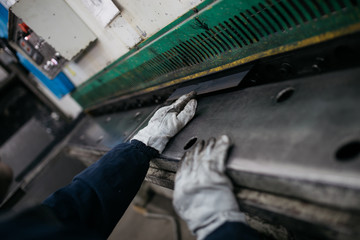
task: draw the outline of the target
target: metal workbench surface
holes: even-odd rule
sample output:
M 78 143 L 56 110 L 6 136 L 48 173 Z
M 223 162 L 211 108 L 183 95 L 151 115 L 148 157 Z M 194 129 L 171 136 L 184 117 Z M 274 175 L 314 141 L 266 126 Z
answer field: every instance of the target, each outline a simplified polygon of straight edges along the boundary
M 298 232 L 298 236 L 323 237 L 331 239 L 340 239 L 357 236 L 356 226 L 360 221 L 359 215 L 360 205 L 360 183 L 359 179 L 360 163 L 360 107 L 359 83 L 360 67 L 323 74 L 285 81 L 203 95 L 198 97 L 198 108 L 194 119 L 178 134 L 170 142 L 159 158 L 153 160 L 146 178 L 148 181 L 167 188 L 173 188 L 175 174 L 185 151 L 192 148 L 198 141 L 223 134 L 228 134 L 232 140 L 233 146 L 229 154 L 227 170 L 237 190 L 237 197 L 244 212 L 255 218 L 266 219 L 273 224 L 278 224 L 293 232 Z M 85 120 L 75 131 L 69 144 L 68 153 L 81 159 L 88 165 L 95 161 L 111 147 L 121 142 L 127 141 L 140 129 L 145 125 L 159 105 L 154 105 L 100 116 Z M 303 230 L 310 226 L 314 230 L 310 233 Z

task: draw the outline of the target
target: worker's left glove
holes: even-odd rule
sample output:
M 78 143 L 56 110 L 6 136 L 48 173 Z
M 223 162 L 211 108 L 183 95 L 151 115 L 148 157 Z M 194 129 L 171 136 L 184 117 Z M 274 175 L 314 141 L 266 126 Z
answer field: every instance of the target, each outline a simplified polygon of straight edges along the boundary
M 219 227 L 226 222 L 240 222 L 245 223 L 245 215 L 240 212 L 236 199 L 233 193 L 232 183 L 225 173 L 226 166 L 225 162 L 228 149 L 230 145 L 230 141 L 226 134 L 217 139 L 212 138 L 205 144 L 203 140 L 197 144 L 194 149 L 186 153 L 183 158 L 182 164 L 176 175 L 173 202 L 174 207 L 179 216 L 186 222 L 190 230 L 195 233 L 198 239 L 203 239 Z
M 142 142 L 146 145 L 154 148 L 162 153 L 166 145 L 170 138 L 174 136 L 192 119 L 195 114 L 197 102 L 194 98 L 196 94 L 195 92 L 191 92 L 191 93 L 184 95 L 171 105 L 160 108 L 154 115 L 150 120 L 147 126 L 138 132 L 132 139 L 134 139 Z

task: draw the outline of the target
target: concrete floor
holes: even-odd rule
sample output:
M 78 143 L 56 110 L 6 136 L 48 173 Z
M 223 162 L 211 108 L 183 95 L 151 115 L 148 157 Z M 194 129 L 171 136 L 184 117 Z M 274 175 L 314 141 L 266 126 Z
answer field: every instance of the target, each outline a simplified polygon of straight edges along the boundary
M 108 239 L 111 240 L 129 239 L 136 240 L 154 240 L 152 239 L 161 240 L 192 240 L 196 239 L 190 232 L 187 227 L 185 222 L 183 221 L 177 216 L 172 207 L 170 199 L 156 193 L 146 207 L 147 213 L 141 213 L 134 207 L 134 203 L 130 205 L 124 215 L 115 228 L 113 232 Z M 177 233 L 175 225 L 171 218 L 178 222 L 179 235 Z M 165 219 L 164 216 L 168 216 Z

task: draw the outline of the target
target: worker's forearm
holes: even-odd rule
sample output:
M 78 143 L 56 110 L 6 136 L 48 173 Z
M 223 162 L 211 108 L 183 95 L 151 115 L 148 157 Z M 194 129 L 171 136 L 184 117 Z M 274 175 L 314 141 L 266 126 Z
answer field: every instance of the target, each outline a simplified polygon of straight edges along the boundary
M 205 238 L 205 240 L 211 240 L 234 239 L 253 240 L 260 239 L 260 237 L 258 233 L 254 230 L 242 223 L 238 222 L 226 222 L 218 228 Z
M 43 202 L 44 204 L 51 208 L 62 222 L 66 224 L 82 224 L 89 228 L 95 229 L 105 237 L 109 235 L 116 224 L 127 208 L 139 189 L 148 169 L 150 160 L 157 155 L 157 151 L 137 141 L 132 141 L 132 143 L 127 143 L 121 144 L 115 147 L 94 164 L 75 177 L 72 183 L 56 192 Z

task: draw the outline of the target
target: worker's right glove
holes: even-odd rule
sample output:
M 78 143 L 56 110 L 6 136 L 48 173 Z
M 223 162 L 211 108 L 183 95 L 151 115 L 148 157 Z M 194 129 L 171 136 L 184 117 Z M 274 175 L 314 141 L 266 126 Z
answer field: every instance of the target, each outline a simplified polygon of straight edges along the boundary
M 183 158 L 181 166 L 176 175 L 173 203 L 175 209 L 179 216 L 185 220 L 190 230 L 196 235 L 198 239 L 203 239 L 224 223 L 227 222 L 245 222 L 245 216 L 239 210 L 238 204 L 232 191 L 232 184 L 225 172 L 226 165 L 225 164 L 227 152 L 230 145 L 230 141 L 228 137 L 224 135 L 217 140 L 213 138 L 209 140 L 206 144 L 202 141 L 195 146 L 194 149 L 186 153 Z
M 195 92 L 191 92 L 182 96 L 176 101 L 172 104 L 168 106 L 163 107 L 156 111 L 156 112 L 149 121 L 147 126 L 139 131 L 132 139 L 134 139 L 142 142 L 146 145 L 151 147 L 159 151 L 159 153 L 162 153 L 169 140 L 174 136 L 194 117 L 196 110 L 197 102 L 194 98 L 196 94 Z

